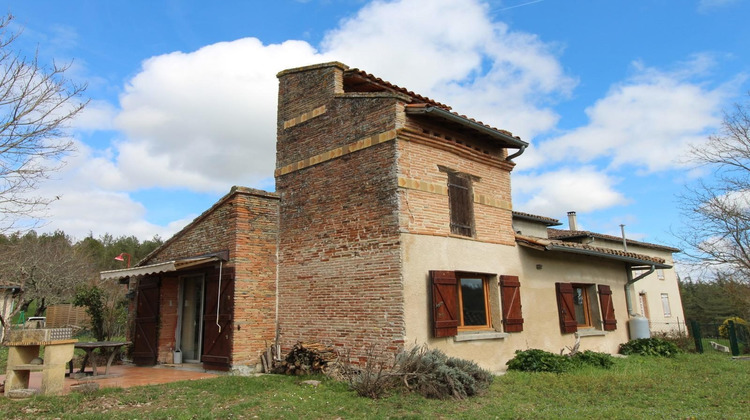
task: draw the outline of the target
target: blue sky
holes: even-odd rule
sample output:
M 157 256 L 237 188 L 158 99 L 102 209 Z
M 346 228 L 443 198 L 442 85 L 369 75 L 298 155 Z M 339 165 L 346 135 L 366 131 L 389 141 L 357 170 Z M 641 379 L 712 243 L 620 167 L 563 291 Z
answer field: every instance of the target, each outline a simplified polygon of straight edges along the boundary
M 16 45 L 30 55 L 37 48 L 41 62 L 71 62 L 70 79 L 88 84 L 89 107 L 75 122 L 72 134 L 79 147 L 64 169 L 37 192 L 62 197 L 49 208 L 44 230 L 60 229 L 77 238 L 103 234 L 169 237 L 236 185 L 273 190 L 277 72 L 286 68 L 336 60 L 452 106 L 454 110 L 521 136 L 533 146 L 517 160 L 513 181 L 514 209 L 565 220 L 567 211 L 576 210 L 581 228 L 618 235 L 622 222 L 632 238 L 676 245 L 670 231 L 683 228 L 676 202 L 685 185 L 711 174 L 685 163 L 685 151 L 719 129 L 723 109 L 747 97 L 750 71 L 750 2 L 746 0 L 658 0 L 624 1 L 531 0 L 267 1 L 158 1 L 10 0 L 8 8 L 23 33 Z

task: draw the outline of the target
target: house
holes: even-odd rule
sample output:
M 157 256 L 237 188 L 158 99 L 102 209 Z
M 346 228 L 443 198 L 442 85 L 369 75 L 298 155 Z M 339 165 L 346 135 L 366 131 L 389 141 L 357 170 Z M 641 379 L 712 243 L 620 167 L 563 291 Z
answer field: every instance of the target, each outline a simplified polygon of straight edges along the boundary
M 642 280 L 632 286 L 633 305 L 631 313 L 639 315 L 649 320 L 650 330 L 654 333 L 670 334 L 687 332 L 677 275 L 673 269 L 656 268 L 650 273 L 650 267 L 646 266 L 642 268 L 633 268 L 632 277 L 637 278 L 645 275 Z M 667 265 L 673 265 L 673 253 L 681 251 L 677 248 L 656 244 L 632 240 L 623 241 L 622 237 L 607 235 L 586 231 L 578 230 L 575 212 L 569 212 L 568 216 L 570 225 L 568 230 L 554 229 L 548 229 L 549 237 L 567 242 L 585 243 L 594 246 L 617 249 L 622 249 L 663 259 Z
M 134 359 L 141 364 L 200 361 L 209 369 L 257 370 L 260 354 L 276 341 L 286 350 L 299 341 L 321 342 L 336 347 L 354 363 L 395 352 L 409 345 L 425 343 L 452 356 L 471 359 L 491 370 L 502 370 L 517 349 L 541 348 L 556 352 L 579 341 L 582 349 L 614 352 L 627 338 L 633 285 L 651 281 L 634 276 L 634 270 L 670 270 L 666 257 L 671 247 L 624 249 L 589 243 L 580 236 L 554 237 L 558 220 L 512 211 L 510 174 L 527 143 L 512 134 L 450 111 L 450 107 L 363 72 L 335 62 L 281 71 L 279 81 L 275 194 L 238 187 L 133 268 L 102 273 L 102 278 L 128 277 L 135 292 Z

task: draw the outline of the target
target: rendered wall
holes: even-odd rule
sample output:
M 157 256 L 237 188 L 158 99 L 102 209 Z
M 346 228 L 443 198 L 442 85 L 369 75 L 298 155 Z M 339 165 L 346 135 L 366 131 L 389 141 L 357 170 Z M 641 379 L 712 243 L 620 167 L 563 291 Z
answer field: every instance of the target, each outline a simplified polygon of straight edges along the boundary
M 628 341 L 627 332 L 624 287 L 626 281 L 624 265 L 599 259 L 584 258 L 539 252 L 518 247 L 484 243 L 463 239 L 404 234 L 402 240 L 404 247 L 404 280 L 406 319 L 406 344 L 427 343 L 430 347 L 439 348 L 449 355 L 474 360 L 481 366 L 493 371 L 502 371 L 506 369 L 505 363 L 514 356 L 514 351 L 537 348 L 557 353 L 562 349 L 575 345 L 575 335 L 560 333 L 554 282 L 572 282 L 610 285 L 617 322 L 616 331 L 593 331 L 596 335 L 581 337 L 580 349 L 616 353 L 620 343 Z M 504 338 L 468 341 L 457 341 L 454 337 L 432 338 L 429 270 L 451 270 L 477 272 L 500 275 L 514 275 L 519 277 L 524 323 L 524 331 L 509 334 Z M 499 312 L 499 296 L 494 296 L 493 313 Z M 494 329 L 502 331 L 493 315 Z M 536 268 L 536 264 L 542 264 L 541 271 Z

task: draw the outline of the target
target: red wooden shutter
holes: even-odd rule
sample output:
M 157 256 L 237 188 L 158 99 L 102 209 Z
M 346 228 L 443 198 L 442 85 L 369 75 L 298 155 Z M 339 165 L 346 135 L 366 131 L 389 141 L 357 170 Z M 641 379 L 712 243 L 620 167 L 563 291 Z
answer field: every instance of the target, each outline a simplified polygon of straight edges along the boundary
M 612 293 L 609 285 L 598 285 L 599 297 L 601 309 L 601 313 L 603 322 L 603 329 L 606 331 L 611 331 L 616 330 L 616 326 L 617 322 L 615 318 L 615 314 L 612 301 Z
M 222 267 L 221 283 L 219 280 L 219 271 L 218 266 L 214 272 L 207 275 L 205 283 L 205 300 L 203 321 L 204 323 L 202 353 L 201 359 L 204 369 L 229 371 L 232 353 L 233 325 L 232 321 L 234 302 L 234 267 Z M 218 306 L 218 318 L 217 315 L 217 304 Z
M 561 331 L 563 333 L 573 333 L 577 331 L 577 322 L 575 317 L 574 300 L 574 291 L 571 283 L 556 283 L 556 287 L 558 308 Z
M 503 316 L 503 324 L 505 332 L 519 332 L 523 331 L 523 321 L 520 294 L 520 283 L 517 276 L 504 276 L 500 276 L 501 293 Z
M 454 271 L 430 271 L 432 286 L 433 322 L 434 337 L 447 337 L 457 335 L 457 328 L 459 324 L 458 312 L 457 279 Z

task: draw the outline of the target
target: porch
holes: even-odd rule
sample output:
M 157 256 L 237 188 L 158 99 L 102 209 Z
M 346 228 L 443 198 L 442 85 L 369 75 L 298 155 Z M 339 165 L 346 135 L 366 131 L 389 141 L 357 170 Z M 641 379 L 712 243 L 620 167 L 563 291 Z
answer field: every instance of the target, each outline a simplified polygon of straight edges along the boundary
M 128 364 L 111 366 L 108 376 L 95 379 L 90 376 L 85 378 L 75 379 L 66 376 L 64 381 L 63 394 L 70 394 L 72 386 L 88 382 L 92 382 L 98 384 L 100 388 L 117 387 L 121 388 L 168 383 L 187 380 L 197 380 L 218 377 L 222 373 L 214 372 L 207 372 L 198 364 L 166 365 L 158 365 L 151 367 L 140 367 Z M 29 388 L 40 390 L 42 381 L 42 372 L 31 372 L 29 380 Z M 5 380 L 5 373 L 0 378 L 0 384 Z

